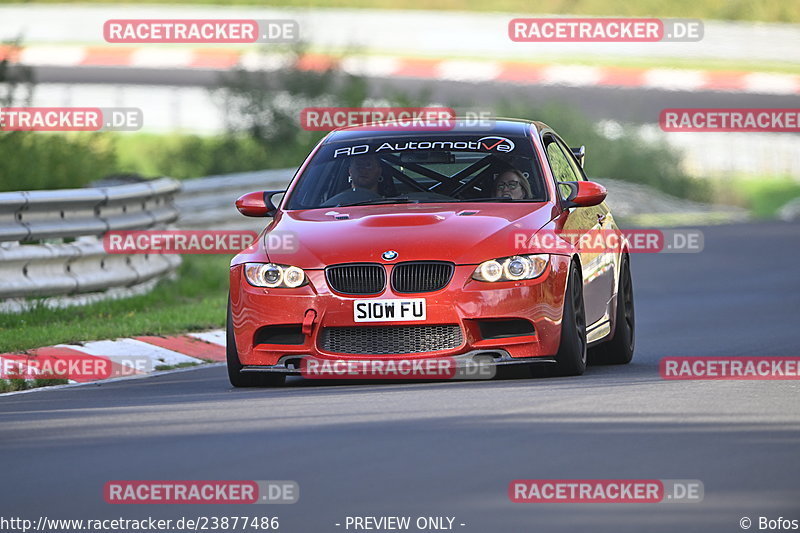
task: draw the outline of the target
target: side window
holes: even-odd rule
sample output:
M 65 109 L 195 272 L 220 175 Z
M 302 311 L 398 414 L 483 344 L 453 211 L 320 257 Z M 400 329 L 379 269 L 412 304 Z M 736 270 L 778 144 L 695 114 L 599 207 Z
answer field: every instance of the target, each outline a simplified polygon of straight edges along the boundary
M 545 137 L 547 157 L 556 182 L 569 181 L 577 181 L 581 178 L 575 172 L 569 161 L 559 145 L 552 136 Z M 569 187 L 562 185 L 558 185 L 558 189 L 562 199 L 566 199 L 572 191 Z
M 573 155 L 572 154 L 570 148 L 559 138 L 558 143 L 568 162 L 576 175 L 578 180 L 586 181 L 585 175 L 583 171 Z
M 567 158 L 556 141 L 552 140 L 547 144 L 546 153 L 555 178 L 558 181 L 577 181 L 579 178 L 574 171 Z

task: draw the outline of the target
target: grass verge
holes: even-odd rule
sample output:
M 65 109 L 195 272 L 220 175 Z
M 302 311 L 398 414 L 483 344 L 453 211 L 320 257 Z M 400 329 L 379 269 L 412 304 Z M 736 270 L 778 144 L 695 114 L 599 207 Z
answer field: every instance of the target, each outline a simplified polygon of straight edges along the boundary
M 490 57 L 471 54 L 450 54 L 445 58 L 472 61 L 503 61 L 525 65 L 550 66 L 573 66 L 614 67 L 636 69 L 651 69 L 655 68 L 725 72 L 759 72 L 789 74 L 800 74 L 800 64 L 778 58 L 767 61 L 753 61 L 734 58 L 708 58 L 644 56 L 584 55 L 557 55 L 550 57 L 522 57 L 518 55 L 494 55 Z M 444 57 L 439 53 L 398 53 L 396 49 L 371 48 L 358 50 L 359 54 L 382 57 L 395 57 L 399 55 L 404 58 L 440 60 Z M 335 57 L 345 57 L 353 53 L 352 49 L 345 48 L 309 46 L 308 52 Z
M 732 179 L 731 186 L 732 193 L 736 196 L 730 203 L 736 203 L 750 210 L 755 217 L 762 218 L 774 218 L 782 207 L 791 200 L 800 197 L 800 182 L 789 178 L 778 178 L 761 180 L 749 178 Z M 717 189 L 723 189 L 723 185 L 718 185 Z
M 534 4 L 526 0 L 496 0 L 492 3 L 479 0 L 441 0 L 435 3 L 422 0 L 272 0 L 265 2 L 261 0 L 145 0 L 137 3 L 154 4 L 240 5 L 250 5 L 301 8 L 355 8 L 476 11 L 481 12 L 505 12 L 523 15 L 534 13 L 564 14 L 575 15 L 700 18 L 726 20 L 745 20 L 775 22 L 800 22 L 800 4 L 788 2 L 713 0 L 641 0 L 634 2 L 623 0 L 540 0 Z M 36 0 L 29 3 L 70 3 L 64 0 Z M 80 0 L 80 3 L 108 3 L 107 0 Z
M 20 391 L 25 390 L 42 387 L 67 384 L 69 380 L 63 379 L 37 379 L 28 381 L 23 379 L 4 380 L 0 379 L 0 393 Z
M 184 362 L 174 365 L 157 365 L 155 368 L 156 371 L 162 371 L 179 369 L 186 368 L 194 367 L 200 365 L 200 363 L 192 362 Z

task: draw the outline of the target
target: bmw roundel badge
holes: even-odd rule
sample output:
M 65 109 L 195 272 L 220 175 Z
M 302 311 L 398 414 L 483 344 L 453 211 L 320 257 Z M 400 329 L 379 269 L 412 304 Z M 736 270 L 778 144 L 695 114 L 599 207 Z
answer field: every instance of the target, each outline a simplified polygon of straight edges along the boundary
M 399 254 L 395 251 L 393 250 L 390 250 L 383 252 L 382 257 L 385 260 L 389 261 L 393 260 L 397 258 Z

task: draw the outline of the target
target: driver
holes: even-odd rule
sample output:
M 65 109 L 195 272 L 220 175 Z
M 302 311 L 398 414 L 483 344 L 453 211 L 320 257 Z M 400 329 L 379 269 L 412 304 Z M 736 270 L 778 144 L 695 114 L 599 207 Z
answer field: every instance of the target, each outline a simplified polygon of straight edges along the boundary
M 352 189 L 355 190 L 359 188 L 368 190 L 378 194 L 378 187 L 380 180 L 382 182 L 380 161 L 376 155 L 366 155 L 352 158 L 349 165 L 349 173 Z
M 355 156 L 350 159 L 348 170 L 351 187 L 342 192 L 335 195 L 326 201 L 325 205 L 333 206 L 345 203 L 351 203 L 370 200 L 381 196 L 379 189 L 379 185 L 383 180 L 380 160 L 376 155 L 370 154 L 368 155 Z

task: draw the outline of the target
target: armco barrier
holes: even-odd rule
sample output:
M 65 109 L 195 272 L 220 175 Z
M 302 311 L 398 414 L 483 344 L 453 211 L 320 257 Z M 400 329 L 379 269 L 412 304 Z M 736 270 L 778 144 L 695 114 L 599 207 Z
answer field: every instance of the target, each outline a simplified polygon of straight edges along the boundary
M 276 169 L 205 177 L 182 181 L 183 187 L 175 202 L 181 214 L 179 224 L 182 228 L 249 229 L 260 231 L 266 225 L 264 219 L 244 217 L 238 213 L 234 206 L 235 199 L 248 192 L 264 190 L 284 190 L 295 173 L 295 169 Z M 281 198 L 276 197 L 276 202 Z
M 179 212 L 174 203 L 174 197 L 181 187 L 180 181 L 164 178 L 140 183 L 109 187 L 0 193 L 0 300 L 38 296 L 68 296 L 139 286 L 170 274 L 181 264 L 178 255 L 113 255 L 104 253 L 101 237 L 106 231 L 160 228 L 178 220 Z

